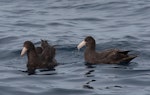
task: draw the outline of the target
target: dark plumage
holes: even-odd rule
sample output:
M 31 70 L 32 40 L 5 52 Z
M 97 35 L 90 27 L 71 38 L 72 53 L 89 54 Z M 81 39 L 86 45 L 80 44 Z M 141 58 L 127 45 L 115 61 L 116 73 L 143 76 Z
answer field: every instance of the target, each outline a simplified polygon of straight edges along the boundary
M 37 47 L 35 48 L 37 53 L 38 54 L 40 54 L 38 55 L 42 54 L 43 49 L 41 48 L 43 47 Z
M 96 47 L 96 43 L 93 37 L 89 36 L 85 38 L 84 41 L 83 41 L 76 47 L 79 49 L 83 47 L 85 44 L 86 46 L 86 48 L 84 54 L 84 58 L 87 63 L 93 63 L 91 64 L 99 63 L 114 64 L 128 63 L 133 59 L 138 56 L 134 55 L 129 55 L 128 52 L 130 51 L 122 51 L 118 49 L 114 49 L 106 50 L 100 52 L 96 52 L 95 47 Z
M 29 75 L 34 74 L 36 69 L 43 69 L 41 68 L 53 69 L 57 64 L 56 60 L 53 58 L 56 57 L 52 55 L 55 55 L 55 51 L 51 50 L 51 48 L 47 48 L 50 47 L 47 42 L 47 47 L 44 48 L 41 47 L 35 48 L 34 44 L 30 41 L 25 41 L 24 44 L 21 54 L 22 57 L 27 51 L 28 62 L 27 63 L 27 71 Z M 53 51 L 54 54 L 53 54 L 48 51 Z M 40 43 L 43 44 L 43 43 L 44 42 Z
M 56 63 L 57 63 L 55 58 L 56 50 L 54 47 L 54 46 L 49 45 L 47 41 L 45 40 L 41 40 L 41 46 L 43 50 L 41 56 L 42 60 L 45 60 L 43 61 L 47 63 L 50 62 L 52 66 L 53 64 L 55 67 Z
M 43 56 L 45 60 L 52 61 L 54 59 L 56 50 L 55 50 L 54 46 L 49 45 L 47 41 L 45 40 L 41 40 L 41 46 L 43 50 L 42 52 L 42 56 Z

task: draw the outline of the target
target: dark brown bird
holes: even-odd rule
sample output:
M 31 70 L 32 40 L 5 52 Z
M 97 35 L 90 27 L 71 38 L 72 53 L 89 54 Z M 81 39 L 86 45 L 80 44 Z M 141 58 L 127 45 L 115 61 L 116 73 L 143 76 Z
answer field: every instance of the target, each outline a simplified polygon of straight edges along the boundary
M 27 56 L 28 60 L 27 65 L 27 71 L 29 75 L 34 74 L 36 69 L 45 69 L 45 68 L 49 69 L 53 69 L 57 64 L 56 60 L 53 58 L 56 57 L 52 55 L 56 55 L 49 52 L 50 51 L 52 52 L 53 51 L 54 54 L 56 52 L 52 50 L 50 50 L 52 48 L 47 48 L 46 46 L 46 49 L 41 47 L 37 48 L 35 48 L 34 44 L 30 41 L 25 41 L 23 47 L 22 51 L 21 52 L 21 56 L 23 56 L 27 51 Z M 44 42 L 40 43 L 43 44 L 43 43 Z
M 86 47 L 84 54 L 84 58 L 87 63 L 95 64 L 98 63 L 113 64 L 120 64 L 125 63 L 125 64 L 130 62 L 130 61 L 136 57 L 138 56 L 134 55 L 130 55 L 127 53 L 131 51 L 124 51 L 117 49 L 103 50 L 105 51 L 98 52 L 95 50 L 96 46 L 96 43 L 93 37 L 89 36 L 85 38 L 84 41 L 83 41 L 76 47 L 79 49 L 83 47 L 83 46 L 87 46 Z

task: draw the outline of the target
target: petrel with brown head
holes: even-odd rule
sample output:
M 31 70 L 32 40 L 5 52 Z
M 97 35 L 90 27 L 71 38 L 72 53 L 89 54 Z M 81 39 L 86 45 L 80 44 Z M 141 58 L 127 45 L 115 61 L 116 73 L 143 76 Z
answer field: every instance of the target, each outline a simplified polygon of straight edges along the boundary
M 29 75 L 34 74 L 36 69 L 43 69 L 41 68 L 53 69 L 57 64 L 56 60 L 55 59 L 55 51 L 54 47 L 51 47 L 47 42 L 47 46 L 45 48 L 41 47 L 35 48 L 34 44 L 30 41 L 25 41 L 23 47 L 22 51 L 21 52 L 21 56 L 23 56 L 27 51 L 27 56 L 28 60 L 27 65 L 27 71 Z M 46 44 L 44 43 L 42 42 L 42 44 Z
M 96 48 L 96 44 L 95 40 L 92 36 L 88 36 L 76 47 L 79 49 L 83 47 L 83 46 L 87 46 L 86 47 L 84 54 L 84 58 L 87 63 L 96 64 L 104 63 L 105 64 L 120 64 L 125 63 L 125 64 L 130 62 L 130 61 L 136 57 L 138 56 L 134 55 L 130 55 L 127 53 L 131 51 L 124 51 L 117 49 L 112 49 L 106 50 L 99 52 L 98 52 L 94 49 Z

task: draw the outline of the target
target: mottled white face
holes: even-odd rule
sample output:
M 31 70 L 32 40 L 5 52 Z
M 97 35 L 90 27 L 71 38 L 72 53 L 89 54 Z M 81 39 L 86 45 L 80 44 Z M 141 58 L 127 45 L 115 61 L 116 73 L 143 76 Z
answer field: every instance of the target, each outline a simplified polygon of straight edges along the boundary
M 83 42 L 79 43 L 77 47 L 79 51 L 84 45 L 85 47 L 86 43 L 85 41 L 81 41 Z
M 25 47 L 24 46 L 21 52 L 21 56 L 22 56 L 27 52 L 27 48 Z

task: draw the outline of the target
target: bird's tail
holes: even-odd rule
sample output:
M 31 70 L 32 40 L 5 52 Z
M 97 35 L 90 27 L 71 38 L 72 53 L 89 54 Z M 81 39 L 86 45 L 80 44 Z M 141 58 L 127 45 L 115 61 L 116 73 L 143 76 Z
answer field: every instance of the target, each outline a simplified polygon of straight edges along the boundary
M 138 56 L 136 55 L 131 55 L 127 57 L 122 59 L 121 60 L 119 64 L 123 64 L 121 63 L 126 64 L 127 64 L 132 60 Z

